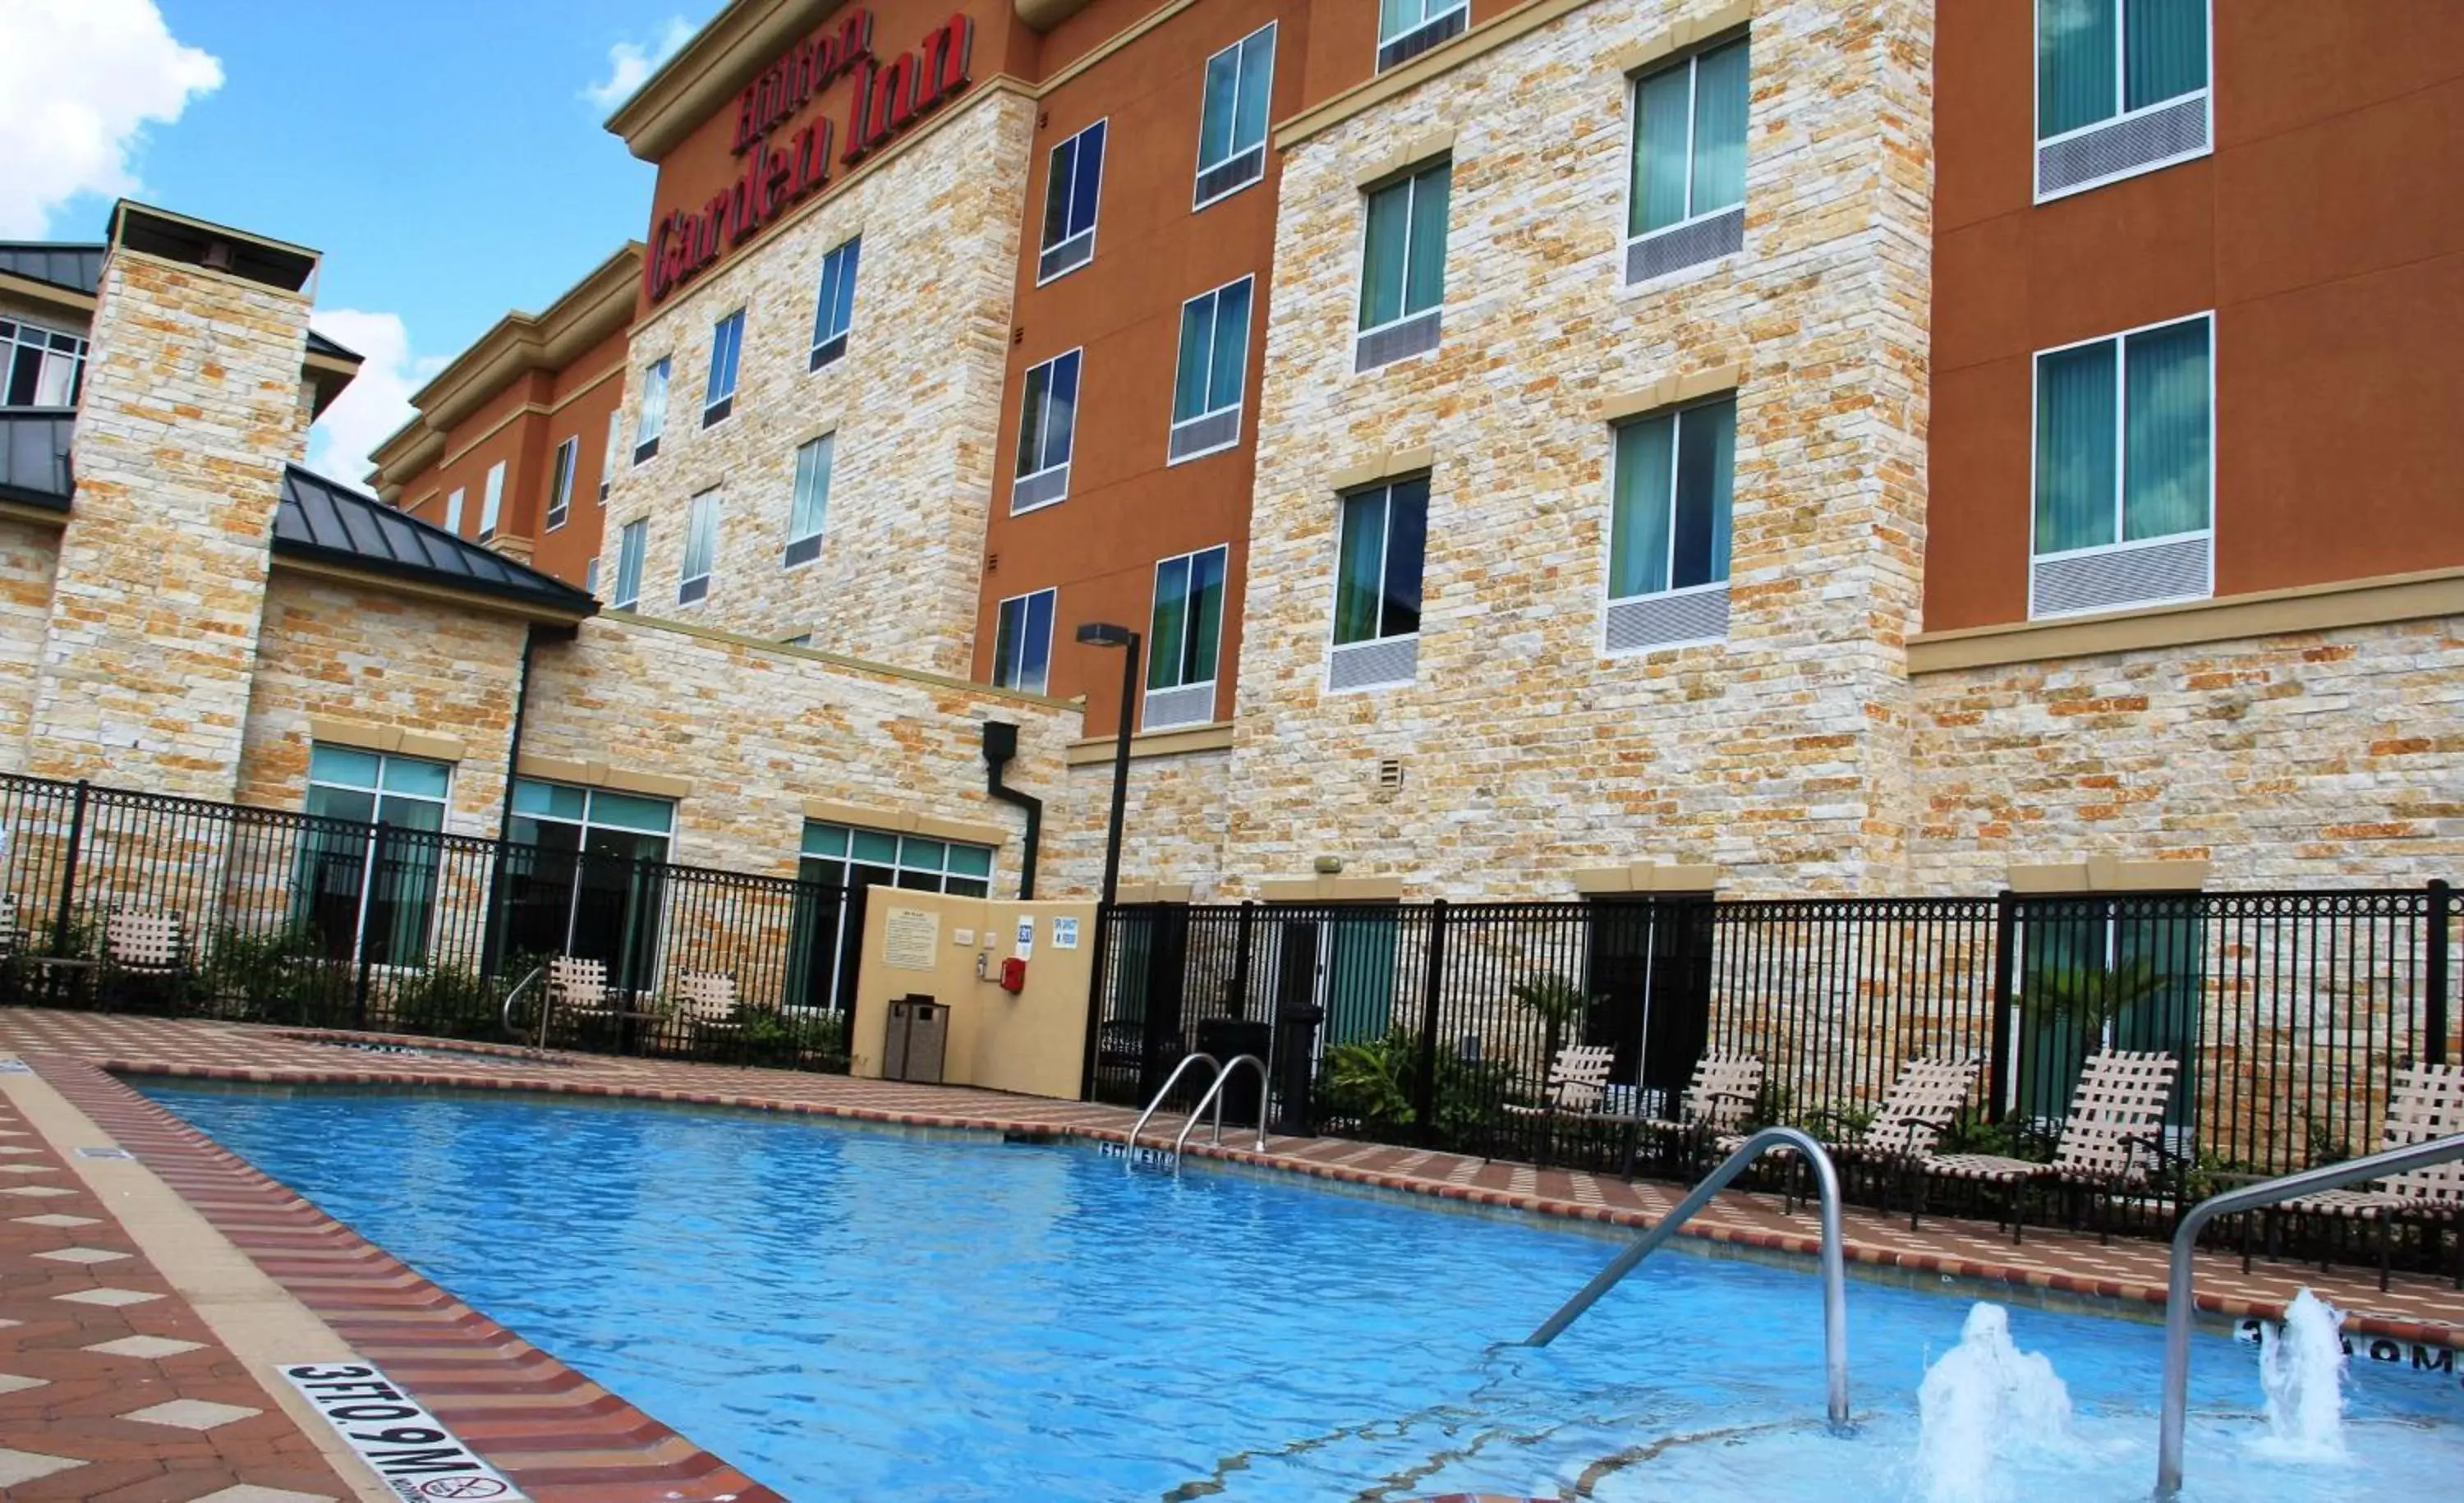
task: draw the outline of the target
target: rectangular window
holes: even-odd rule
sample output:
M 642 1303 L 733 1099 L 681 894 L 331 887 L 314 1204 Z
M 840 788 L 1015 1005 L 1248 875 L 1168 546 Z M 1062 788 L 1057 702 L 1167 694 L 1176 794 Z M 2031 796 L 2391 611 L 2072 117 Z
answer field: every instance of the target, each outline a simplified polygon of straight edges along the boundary
M 1378 71 L 1386 70 L 1432 49 L 1464 31 L 1468 17 L 1468 0 L 1380 0 Z
M 645 368 L 643 388 L 637 421 L 633 461 L 637 466 L 657 454 L 665 421 L 671 360 L 664 357 Z
M 1200 209 L 1262 179 L 1265 174 L 1265 140 L 1277 29 L 1272 23 L 1209 57 L 1204 77 L 1194 209 Z
M 1605 646 L 1612 653 L 1725 638 L 1727 634 L 1736 405 L 1733 395 L 1625 423 L 1615 431 Z
M 1239 442 L 1254 277 L 1246 276 L 1185 302 L 1183 308 L 1168 459 L 1172 464 L 1236 446 Z
M 860 254 L 860 237 L 851 238 L 827 253 L 824 257 L 817 298 L 817 310 L 808 369 L 817 370 L 844 356 L 847 348 Z
M 720 497 L 715 490 L 694 497 L 690 506 L 678 594 L 679 605 L 699 602 L 707 597 L 717 544 Z
M 614 598 L 610 604 L 616 608 L 632 610 L 638 603 L 647 542 L 647 519 L 636 519 L 624 525 L 621 529 Z
M 1030 368 L 1024 376 L 1011 511 L 1014 515 L 1061 500 L 1067 495 L 1082 353 L 1074 349 Z
M 622 409 L 609 412 L 602 474 L 598 486 L 598 500 L 603 507 L 609 497 L 622 452 Z
M 1452 164 L 1442 161 L 1366 194 L 1364 257 L 1355 355 L 1355 374 L 1437 348 L 1442 299 Z
M 485 478 L 477 539 L 481 542 L 489 541 L 495 536 L 500 522 L 505 471 L 505 461 L 500 460 L 491 467 Z
M 1034 694 L 1046 693 L 1057 591 L 1049 588 L 1004 600 L 999 606 L 993 681 L 998 687 Z
M 12 319 L 0 319 L 0 407 L 66 409 L 75 407 L 81 392 L 82 372 L 90 348 L 82 337 Z
M 318 819 L 386 828 L 382 869 L 374 831 L 346 827 L 313 827 L 302 831 L 294 880 L 295 915 L 317 939 L 321 954 L 340 961 L 366 957 L 378 964 L 415 965 L 423 961 L 433 918 L 444 826 L 452 771 L 451 763 L 319 743 L 312 746 L 304 813 Z
M 737 384 L 737 375 L 745 314 L 741 308 L 716 321 L 714 327 L 712 353 L 701 426 L 708 428 L 723 420 L 731 413 Z
M 2210 145 L 2210 0 L 2036 0 L 2037 200 L 2041 201 L 2207 153 Z
M 1408 682 L 1416 675 L 1430 480 L 1424 475 L 1392 482 L 1342 497 L 1329 688 L 1344 690 Z
M 1749 42 L 1742 38 L 1696 54 L 1637 80 L 1634 90 L 1626 282 L 1645 281 L 1742 251 L 1749 79 Z
M 798 877 L 819 891 L 805 914 L 800 914 L 788 994 L 795 1005 L 844 1010 L 853 1003 L 868 889 L 885 887 L 980 897 L 990 895 L 995 852 L 988 847 L 809 821 L 803 829 Z M 845 900 L 831 901 L 832 889 L 845 892 Z
M 514 783 L 503 889 L 507 950 L 516 954 L 567 954 L 606 963 L 611 984 L 645 988 L 652 979 L 636 969 L 656 948 L 663 883 L 655 868 L 670 861 L 675 804 L 660 798 L 517 778 Z
M 1108 122 L 1100 120 L 1054 147 L 1050 154 L 1038 275 L 1039 285 L 1088 263 L 1092 258 Z
M 785 567 L 809 563 L 820 556 L 834 458 L 834 434 L 825 434 L 803 445 L 798 449 L 784 561 Z
M 550 504 L 545 517 L 544 526 L 546 530 L 553 530 L 563 525 L 567 520 L 578 463 L 579 440 L 579 436 L 566 438 L 558 448 L 554 460 Z
M 1162 561 L 1157 567 L 1148 645 L 1149 658 L 1141 725 L 1149 731 L 1209 722 L 1214 717 L 1228 547 L 1217 547 Z
M 2212 316 L 2203 316 L 2037 354 L 2035 361 L 2035 473 L 2031 616 L 2046 616 L 2205 597 L 2211 593 Z
M 596 555 L 586 561 L 583 586 L 584 592 L 596 597 L 599 587 L 601 562 Z
M 458 536 L 461 532 L 464 514 L 466 490 L 458 486 L 449 494 L 443 524 L 446 530 Z

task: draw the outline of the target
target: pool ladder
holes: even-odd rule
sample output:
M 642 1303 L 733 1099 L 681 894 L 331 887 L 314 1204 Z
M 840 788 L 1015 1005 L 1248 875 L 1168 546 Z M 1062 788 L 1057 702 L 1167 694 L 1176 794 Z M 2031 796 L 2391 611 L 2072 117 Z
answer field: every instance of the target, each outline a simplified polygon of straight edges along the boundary
M 1265 1063 L 1253 1054 L 1238 1054 L 1227 1064 L 1219 1063 L 1211 1054 L 1194 1050 L 1177 1064 L 1136 1122 L 1129 1136 L 1128 1146 L 1133 1157 L 1144 1129 L 1184 1074 L 1194 1065 L 1202 1062 L 1216 1073 L 1187 1118 L 1173 1144 L 1171 1165 L 1177 1170 L 1187 1140 L 1211 1103 L 1214 1108 L 1212 1140 L 1218 1147 L 1221 1143 L 1223 1101 L 1221 1096 L 1226 1083 L 1244 1064 L 1257 1070 L 1260 1083 L 1260 1103 L 1255 1148 L 1263 1152 L 1266 1143 L 1267 1077 Z

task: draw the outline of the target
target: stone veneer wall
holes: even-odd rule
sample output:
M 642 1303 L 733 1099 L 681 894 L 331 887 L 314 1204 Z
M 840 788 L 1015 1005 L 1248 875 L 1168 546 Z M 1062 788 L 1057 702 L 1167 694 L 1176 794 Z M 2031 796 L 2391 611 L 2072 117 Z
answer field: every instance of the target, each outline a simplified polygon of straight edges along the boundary
M 336 719 L 364 730 L 408 734 L 421 741 L 403 750 L 455 761 L 447 830 L 480 837 L 495 836 L 503 801 L 505 764 L 526 627 L 519 619 L 368 586 L 277 570 L 269 586 L 250 702 L 237 798 L 244 803 L 290 810 L 303 807 L 314 718 Z M 458 759 L 440 740 L 461 742 Z
M 586 621 L 572 644 L 542 645 L 536 658 L 523 756 L 686 780 L 692 785 L 678 803 L 676 861 L 750 873 L 794 874 L 807 801 L 822 800 L 998 826 L 1010 831 L 997 857 L 1002 894 L 1015 893 L 1023 813 L 986 795 L 979 725 L 996 718 L 1020 725 L 1020 750 L 1007 781 L 1046 800 L 1045 859 L 1068 840 L 1074 806 L 1062 796 L 1062 748 L 1083 729 L 1076 705 L 891 670 L 865 667 L 676 625 L 617 616 Z
M 1133 759 L 1125 807 L 1122 883 L 1189 884 L 1197 903 L 1238 898 L 1223 886 L 1224 841 L 1231 753 L 1222 750 Z M 1068 768 L 1065 800 L 1076 813 L 1045 846 L 1049 875 L 1039 896 L 1092 896 L 1100 893 L 1112 769 L 1108 762 Z
M 0 773 L 23 770 L 36 670 L 46 633 L 59 546 L 59 528 L 0 519 Z
M 1744 254 L 1631 295 L 1620 286 L 1631 132 L 1619 51 L 1716 7 L 1599 0 L 1303 143 L 1287 156 L 1269 324 L 1228 835 L 1235 886 L 1308 873 L 1316 854 L 1342 856 L 1348 874 L 1399 873 L 1413 895 L 1568 895 L 1574 869 L 1651 858 L 1719 863 L 1725 890 L 1753 894 L 1884 892 L 1903 886 L 1911 800 L 1903 643 L 1919 611 L 1930 227 L 1930 6 L 1860 0 L 1773 0 L 1755 14 Z M 1612 436 L 1601 404 L 1661 381 L 1740 364 L 1730 634 L 1726 644 L 1613 658 L 1601 652 Z M 1403 689 L 1335 696 L 1324 688 L 1338 511 L 1332 475 L 1381 451 L 1435 449 L 1419 682 Z M 1363 207 L 1358 180 L 1429 132 L 1451 130 L 1454 169 L 1443 342 L 1436 354 L 1352 375 Z M 1402 788 L 1377 788 L 1379 759 L 1403 759 Z
M 987 89 L 964 98 L 926 135 L 733 263 L 677 294 L 632 336 L 622 423 L 628 446 L 636 430 L 643 369 L 664 354 L 673 358 L 661 452 L 646 464 L 621 466 L 609 499 L 600 578 L 612 588 L 622 526 L 649 519 L 641 608 L 775 640 L 811 631 L 816 649 L 960 677 L 969 673 L 1034 106 L 1011 91 Z M 820 559 L 791 570 L 782 566 L 798 446 L 835 426 L 834 472 Z M 861 231 L 863 241 L 848 353 L 818 373 L 807 370 L 823 254 Z M 720 540 L 708 599 L 680 608 L 677 594 L 690 498 L 715 486 L 722 490 Z M 734 412 L 714 428 L 701 428 L 714 322 L 740 306 L 747 312 Z
M 308 297 L 119 249 L 106 261 L 75 443 L 77 483 L 33 695 L 24 768 L 40 776 L 99 779 L 162 792 L 228 800 L 235 790 L 268 567 L 268 540 L 285 464 L 303 454 L 307 422 L 297 397 L 310 302 Z
M 2090 856 L 2208 858 L 2213 888 L 2401 885 L 2464 877 L 2464 617 L 1922 674 L 1917 680 L 1916 767 L 1924 807 L 1913 871 L 1921 891 L 1980 894 L 2002 886 L 2011 866 Z

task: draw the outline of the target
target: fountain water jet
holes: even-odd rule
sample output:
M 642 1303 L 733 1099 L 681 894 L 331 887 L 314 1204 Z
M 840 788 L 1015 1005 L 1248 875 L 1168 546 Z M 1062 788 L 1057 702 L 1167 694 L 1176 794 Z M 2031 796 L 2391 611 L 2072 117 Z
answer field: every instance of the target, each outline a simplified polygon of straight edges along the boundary
M 2305 1287 L 2297 1293 L 2280 1326 L 2261 1326 L 2260 1377 L 2269 1433 L 2259 1448 L 2268 1455 L 2286 1460 L 2342 1460 L 2345 1455 L 2342 1421 L 2345 1355 L 2339 1336 L 2342 1314 Z
M 1991 1303 L 1977 1303 L 1966 1320 L 1959 1344 L 1930 1365 L 1918 1391 L 1922 1424 L 1915 1469 L 1919 1492 L 1925 1503 L 1995 1503 L 2006 1495 L 2007 1482 L 1998 1475 L 2000 1462 L 2023 1451 L 2065 1450 L 2071 1448 L 2071 1403 L 2066 1388 L 2044 1355 L 2017 1351 L 2010 1337 L 2007 1311 Z

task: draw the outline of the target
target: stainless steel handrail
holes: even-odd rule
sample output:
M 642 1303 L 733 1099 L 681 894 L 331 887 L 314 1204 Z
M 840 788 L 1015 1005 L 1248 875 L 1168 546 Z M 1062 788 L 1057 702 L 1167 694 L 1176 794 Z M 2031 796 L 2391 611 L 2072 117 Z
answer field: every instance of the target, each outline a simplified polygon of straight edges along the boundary
M 1200 1051 L 1193 1051 L 1182 1059 L 1175 1068 L 1133 1127 L 1128 1140 L 1129 1146 L 1134 1148 L 1146 1125 L 1161 1105 L 1180 1077 L 1195 1062 L 1203 1061 L 1216 1071 L 1216 1076 L 1219 1081 L 1222 1072 L 1222 1066 L 1210 1054 Z
M 524 991 L 543 977 L 546 967 L 540 966 L 521 979 L 509 992 L 501 1010 L 501 1021 L 504 1032 L 515 1036 L 513 1018 L 515 1006 Z M 546 1032 L 545 1005 L 543 1001 L 539 1047 L 543 1049 Z
M 1820 1239 L 1819 1269 L 1823 1284 L 1824 1326 L 1829 1421 L 1834 1427 L 1846 1426 L 1849 1418 L 1847 1341 L 1840 1190 L 1837 1169 L 1821 1142 L 1800 1129 L 1774 1125 L 1756 1132 L 1712 1171 L 1685 1199 L 1623 1250 L 1522 1344 L 1545 1347 L 1677 1231 L 1754 1160 L 1773 1148 L 1788 1147 L 1804 1156 L 1812 1166 L 1819 1197 Z
M 1192 1111 L 1174 1145 L 1174 1164 L 1177 1166 L 1187 1139 L 1211 1101 L 1214 1107 L 1212 1142 L 1221 1146 L 1224 1087 L 1243 1063 L 1255 1067 L 1261 1083 L 1261 1096 L 1256 1149 L 1263 1153 L 1266 1143 L 1266 1121 L 1268 1086 L 1265 1066 L 1258 1056 L 1246 1053 L 1238 1055 L 1220 1069 L 1214 1080 Z
M 2193 1315 L 2193 1249 L 2199 1231 L 2216 1216 L 2255 1210 L 2305 1195 L 2464 1159 L 2464 1135 L 2455 1135 L 2240 1187 L 2199 1202 L 2184 1215 L 2172 1242 L 2167 1306 L 2164 1381 L 2156 1498 L 2174 1498 L 2182 1485 L 2190 1332 Z

